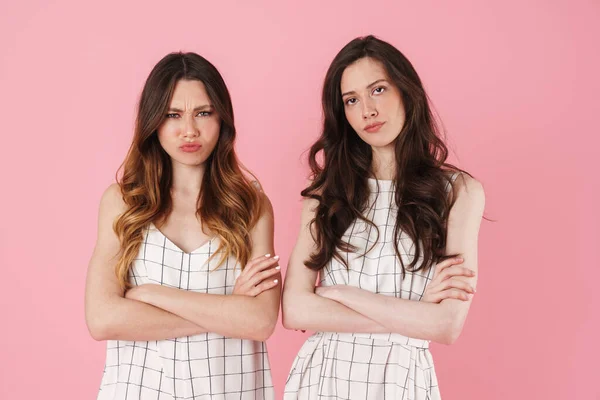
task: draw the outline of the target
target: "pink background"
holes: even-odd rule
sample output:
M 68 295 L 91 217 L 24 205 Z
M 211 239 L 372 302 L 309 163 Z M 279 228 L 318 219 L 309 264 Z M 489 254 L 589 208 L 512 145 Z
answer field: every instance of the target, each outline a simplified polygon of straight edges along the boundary
M 103 367 L 105 345 L 91 340 L 84 322 L 83 298 L 86 267 L 95 241 L 97 208 L 101 192 L 110 184 L 131 140 L 136 99 L 152 66 L 168 52 L 181 49 L 201 53 L 219 67 L 232 93 L 239 131 L 238 154 L 260 178 L 276 209 L 276 247 L 285 265 L 299 229 L 300 191 L 307 175 L 303 153 L 317 136 L 320 125 L 320 88 L 328 64 L 343 45 L 355 36 L 373 33 L 397 46 L 407 55 L 421 75 L 448 132 L 454 160 L 484 183 L 487 197 L 487 216 L 495 221 L 482 223 L 479 289 L 462 336 L 454 346 L 432 346 L 444 399 L 600 399 L 598 383 L 600 267 L 597 254 L 599 215 L 598 145 L 600 4 L 596 1 L 389 1 L 313 1 L 256 3 L 213 1 L 146 2 L 4 1 L 0 4 L 1 180 L 0 264 L 2 268 L 0 351 L 0 399 L 91 399 L 96 397 Z M 280 398 L 291 361 L 306 336 L 279 327 L 268 343 L 277 393 Z

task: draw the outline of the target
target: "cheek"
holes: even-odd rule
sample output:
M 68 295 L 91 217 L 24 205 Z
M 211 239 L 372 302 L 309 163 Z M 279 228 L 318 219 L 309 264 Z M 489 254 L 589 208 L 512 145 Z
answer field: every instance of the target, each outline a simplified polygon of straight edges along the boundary
M 157 136 L 160 144 L 164 151 L 168 154 L 172 156 L 176 153 L 179 143 L 180 130 L 176 121 L 167 121 L 158 128 L 157 132 Z
M 381 108 L 386 112 L 387 116 L 394 118 L 398 120 L 404 120 L 404 108 L 400 99 L 392 96 L 390 96 L 382 100 Z
M 204 134 L 205 137 L 208 142 L 216 142 L 218 138 L 219 137 L 221 124 L 220 121 L 211 121 L 206 127 L 205 125 Z
M 345 115 L 347 120 L 352 127 L 357 133 L 361 130 L 362 120 L 362 116 L 359 108 L 355 106 L 353 107 L 346 107 L 345 110 Z
M 161 129 L 160 128 L 157 132 L 157 136 L 160 144 L 161 144 L 161 146 L 165 147 L 165 146 L 168 142 L 167 136 L 165 130 Z
M 210 123 L 206 123 L 201 130 L 200 136 L 200 140 L 203 144 L 208 152 L 212 153 L 219 139 L 220 135 L 220 129 L 221 125 L 220 121 L 214 122 L 210 120 Z
M 165 140 L 170 140 L 178 135 L 178 129 L 176 124 L 175 123 L 171 123 L 167 121 L 160 126 L 157 131 L 159 139 L 162 141 Z

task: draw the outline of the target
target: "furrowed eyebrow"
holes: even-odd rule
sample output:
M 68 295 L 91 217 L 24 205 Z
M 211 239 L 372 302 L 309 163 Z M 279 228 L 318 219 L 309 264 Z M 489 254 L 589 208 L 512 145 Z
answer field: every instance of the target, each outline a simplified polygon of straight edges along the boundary
M 203 105 L 198 107 L 197 107 L 192 111 L 211 110 L 215 108 L 211 105 Z M 180 109 L 172 107 L 171 107 L 167 110 L 170 112 L 178 112 L 182 113 L 184 111 Z

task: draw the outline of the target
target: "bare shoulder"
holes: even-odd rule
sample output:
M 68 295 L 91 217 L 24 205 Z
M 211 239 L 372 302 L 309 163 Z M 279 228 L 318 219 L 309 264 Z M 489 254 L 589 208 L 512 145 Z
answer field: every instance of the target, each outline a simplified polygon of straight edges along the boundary
M 273 254 L 274 248 L 274 214 L 272 205 L 270 199 L 261 189 L 258 193 L 260 203 L 260 215 L 251 230 L 252 244 L 252 251 L 251 258 L 268 253 Z M 253 186 L 256 185 L 252 181 Z
M 100 205 L 100 218 L 108 218 L 113 220 L 124 212 L 127 208 L 123 198 L 122 192 L 120 187 L 117 183 L 113 183 L 105 190 L 101 198 Z
M 453 187 L 454 195 L 457 202 L 466 203 L 472 206 L 476 206 L 483 207 L 485 203 L 485 195 L 483 185 L 476 179 L 464 173 L 460 173 L 456 178 Z
M 316 211 L 319 205 L 319 200 L 312 198 L 306 197 L 303 199 L 302 214 L 303 217 L 308 216 L 314 217 Z M 315 190 L 314 194 L 318 196 L 322 195 L 322 188 Z M 313 181 L 309 179 L 306 183 L 307 188 L 312 185 Z
M 119 241 L 113 228 L 114 223 L 120 215 L 124 213 L 126 209 L 126 205 L 122 197 L 122 193 L 119 185 L 115 183 L 109 186 L 104 192 L 101 198 L 100 202 L 98 218 L 98 228 L 96 244 L 92 258 L 91 265 L 98 261 L 102 266 L 109 260 L 114 261 L 114 257 L 118 253 L 120 245 Z
M 259 181 L 257 180 L 251 180 L 250 183 L 257 192 L 261 206 L 261 213 L 260 218 L 268 217 L 272 217 L 274 213 L 272 204 L 269 198 L 263 189 Z
M 252 179 L 254 180 L 250 180 L 250 184 L 259 192 L 263 192 L 263 189 L 260 183 L 257 179 Z
M 319 205 L 319 201 L 317 199 L 309 198 L 304 198 L 302 204 L 302 215 L 305 216 L 309 216 L 314 217 L 314 216 Z
M 259 194 L 259 196 L 261 204 L 261 218 L 267 216 L 272 218 L 274 214 L 274 212 L 272 204 L 268 196 L 262 190 Z

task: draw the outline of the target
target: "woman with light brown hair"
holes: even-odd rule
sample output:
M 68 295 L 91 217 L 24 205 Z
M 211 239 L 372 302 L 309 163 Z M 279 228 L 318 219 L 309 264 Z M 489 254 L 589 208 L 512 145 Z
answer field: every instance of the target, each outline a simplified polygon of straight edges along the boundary
M 255 180 L 239 164 L 234 151 L 235 131 L 231 98 L 221 75 L 211 63 L 195 53 L 172 53 L 163 58 L 150 73 L 140 99 L 133 142 L 123 165 L 123 177 L 105 191 L 100 203 L 97 242 L 89 265 L 86 288 L 86 321 L 93 339 L 107 341 L 106 362 L 98 399 L 167 399 L 210 398 L 273 399 L 274 395 L 265 341 L 273 332 L 279 309 L 281 279 L 273 242 L 273 212 L 269 200 Z

